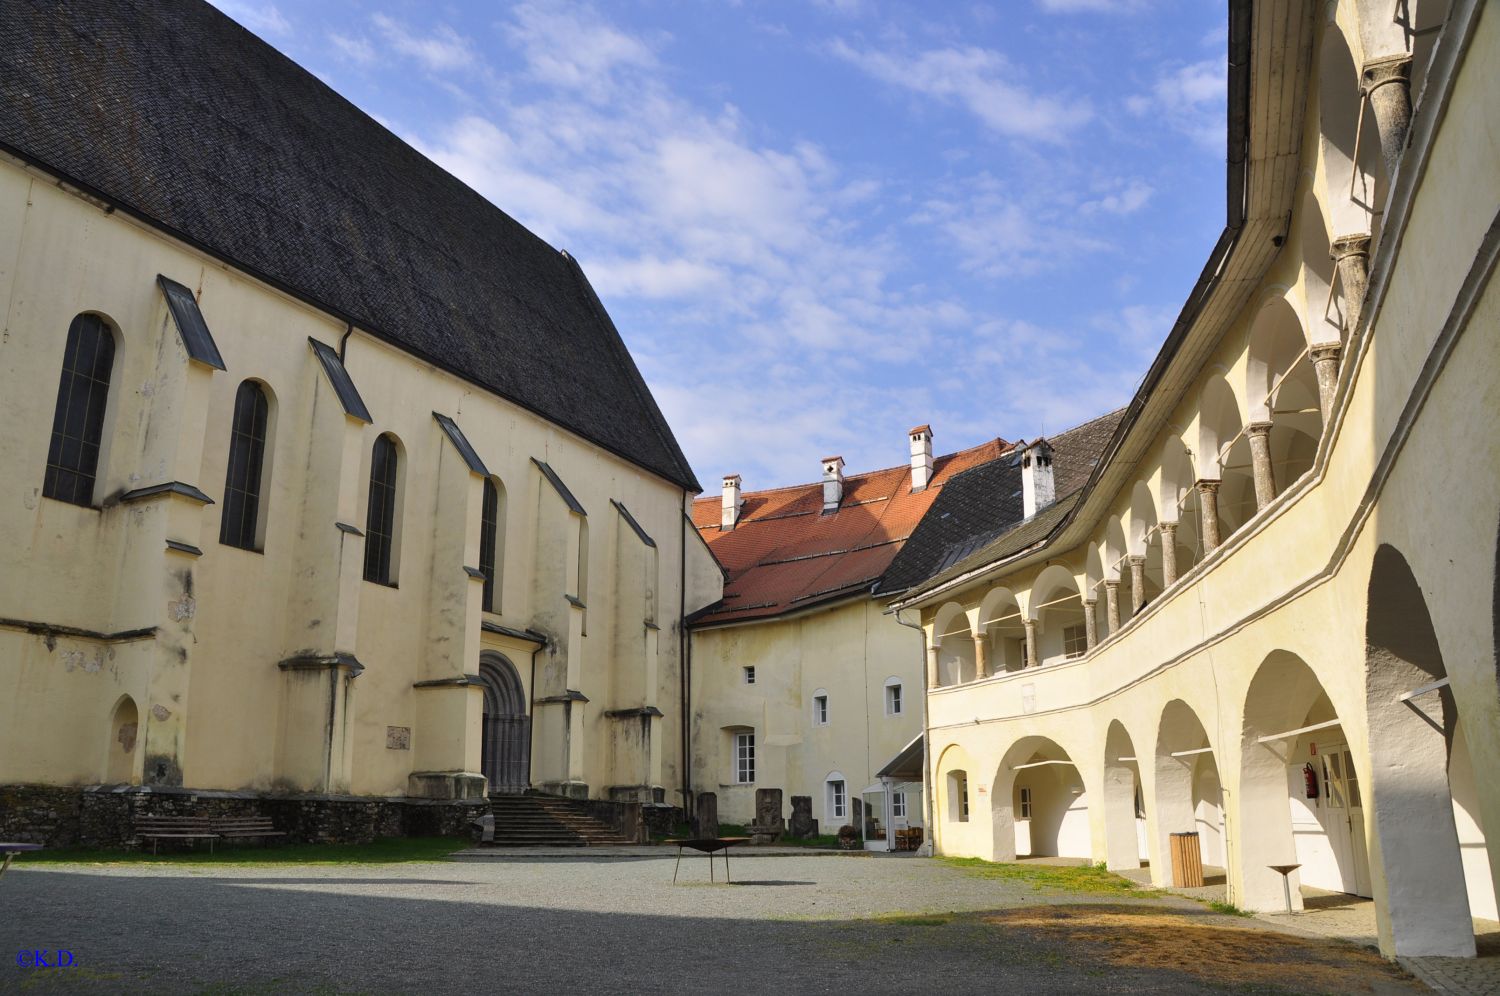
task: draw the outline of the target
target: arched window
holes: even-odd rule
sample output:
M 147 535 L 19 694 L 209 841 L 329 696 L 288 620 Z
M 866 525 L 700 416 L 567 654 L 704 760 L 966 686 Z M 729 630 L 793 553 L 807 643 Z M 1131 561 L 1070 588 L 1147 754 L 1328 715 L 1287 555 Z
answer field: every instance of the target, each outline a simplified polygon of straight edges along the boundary
M 43 490 L 44 496 L 86 507 L 92 504 L 115 347 L 114 337 L 108 325 L 96 315 L 84 314 L 75 317 L 69 328 L 56 405 Z
M 482 607 L 484 611 L 499 612 L 500 573 L 503 569 L 503 539 L 504 503 L 501 491 L 495 480 L 488 478 L 484 481 L 479 559 L 479 569 L 484 576 Z
M 364 576 L 365 580 L 388 586 L 396 585 L 392 567 L 398 497 L 398 453 L 395 441 L 390 435 L 384 434 L 377 438 L 373 448 L 367 518 Z
M 269 405 L 265 391 L 256 382 L 247 380 L 239 386 L 235 399 L 221 521 L 220 543 L 248 550 L 258 550 L 260 546 L 261 487 L 265 460 Z

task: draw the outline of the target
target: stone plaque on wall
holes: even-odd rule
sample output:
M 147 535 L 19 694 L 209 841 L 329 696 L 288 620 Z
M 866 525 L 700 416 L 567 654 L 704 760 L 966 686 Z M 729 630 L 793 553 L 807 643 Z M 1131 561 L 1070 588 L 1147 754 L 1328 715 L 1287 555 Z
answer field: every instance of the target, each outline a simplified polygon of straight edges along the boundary
M 409 727 L 397 726 L 387 726 L 387 748 L 394 750 L 410 750 L 410 743 L 411 731 Z

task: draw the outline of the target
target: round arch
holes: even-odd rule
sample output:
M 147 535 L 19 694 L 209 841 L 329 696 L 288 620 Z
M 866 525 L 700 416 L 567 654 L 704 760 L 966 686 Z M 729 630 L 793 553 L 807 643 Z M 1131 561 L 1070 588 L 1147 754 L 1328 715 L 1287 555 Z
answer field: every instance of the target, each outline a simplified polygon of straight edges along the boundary
M 1103 793 L 1103 804 L 1105 808 L 1106 865 L 1111 870 L 1139 869 L 1145 856 L 1143 823 L 1145 811 L 1141 785 L 1138 756 L 1131 736 L 1121 721 L 1115 718 L 1108 726 L 1105 742 Z
M 1061 564 L 1051 564 L 1045 568 L 1032 584 L 1029 601 L 1029 615 L 1035 621 L 1038 646 L 1037 659 L 1044 664 L 1079 657 L 1086 652 L 1085 609 L 1076 575 Z
M 1026 665 L 1024 616 L 1019 598 L 1011 588 L 1001 586 L 990 589 L 981 602 L 978 617 L 978 625 L 986 656 L 986 671 L 990 674 L 1000 674 L 1022 670 Z
M 1166 704 L 1159 719 L 1154 764 L 1155 855 L 1153 865 L 1161 869 L 1163 885 L 1169 867 L 1170 835 L 1174 833 L 1197 832 L 1203 863 L 1206 867 L 1223 867 L 1225 862 L 1223 793 L 1219 770 L 1208 734 L 1196 711 L 1183 699 L 1174 699 Z
M 1464 805 L 1476 797 L 1466 742 L 1461 736 L 1461 717 L 1447 680 L 1448 671 L 1422 588 L 1402 552 L 1386 543 L 1377 549 L 1371 568 L 1366 625 L 1366 706 L 1369 728 L 1374 835 L 1381 856 L 1386 888 L 1375 896 L 1382 949 L 1398 955 L 1472 956 L 1475 951 L 1471 917 L 1475 908 L 1494 914 L 1495 894 L 1478 807 Z M 1469 839 L 1459 837 L 1460 825 Z
M 967 612 L 956 602 L 944 603 L 935 616 L 933 641 L 938 653 L 938 687 L 944 687 L 974 680 L 976 669 L 976 651 L 973 631 Z
M 479 681 L 484 693 L 481 733 L 481 770 L 488 780 L 490 791 L 510 794 L 523 793 L 530 784 L 531 724 L 525 693 L 518 671 L 506 657 L 492 650 L 480 654 Z
M 134 699 L 128 693 L 120 696 L 110 713 L 109 726 L 109 737 L 106 749 L 105 784 L 139 784 L 141 780 L 141 767 L 137 762 L 137 745 L 139 741 L 139 713 Z
M 1005 753 L 996 772 L 991 791 L 992 861 L 1013 861 L 1019 856 L 1091 857 L 1087 794 L 1081 776 L 1068 752 L 1055 741 L 1043 736 L 1026 736 L 1017 741 Z

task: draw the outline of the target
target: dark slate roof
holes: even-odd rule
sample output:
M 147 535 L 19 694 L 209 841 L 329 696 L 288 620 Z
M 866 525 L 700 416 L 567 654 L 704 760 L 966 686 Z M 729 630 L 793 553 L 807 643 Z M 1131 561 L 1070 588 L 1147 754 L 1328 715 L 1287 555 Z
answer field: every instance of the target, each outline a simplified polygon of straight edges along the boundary
M 5 0 L 0 15 L 0 147 L 243 270 L 530 410 L 679 485 L 702 490 L 613 325 L 577 264 L 410 147 L 313 76 L 207 4 L 190 0 Z
M 894 595 L 920 585 L 934 584 L 1020 550 L 1047 536 L 1073 505 L 1125 412 L 1122 408 L 1046 439 L 1054 449 L 1053 462 L 1056 502 L 1023 522 L 1021 470 L 1017 459 L 1001 459 L 976 467 L 952 477 L 874 590 L 877 595 Z

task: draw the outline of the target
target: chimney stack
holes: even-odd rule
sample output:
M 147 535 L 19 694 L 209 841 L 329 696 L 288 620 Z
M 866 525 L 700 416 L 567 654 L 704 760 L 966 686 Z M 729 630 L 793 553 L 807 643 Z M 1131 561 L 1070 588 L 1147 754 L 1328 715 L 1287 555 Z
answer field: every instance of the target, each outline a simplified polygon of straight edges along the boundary
M 741 496 L 741 476 L 737 474 L 730 474 L 723 477 L 722 493 L 721 530 L 733 530 L 736 526 L 743 500 Z
M 1053 449 L 1045 439 L 1039 439 L 1026 447 L 1021 456 L 1023 502 L 1024 516 L 1028 519 L 1055 502 L 1055 487 L 1053 469 Z
M 843 496 L 843 489 L 844 479 L 843 475 L 844 461 L 841 456 L 826 457 L 822 462 L 823 476 L 822 480 L 823 494 L 823 508 L 824 512 L 835 510 L 839 507 Z
M 925 424 L 912 428 L 909 432 L 911 467 L 911 492 L 916 493 L 925 490 L 932 477 L 933 470 L 932 431 L 929 425 Z

